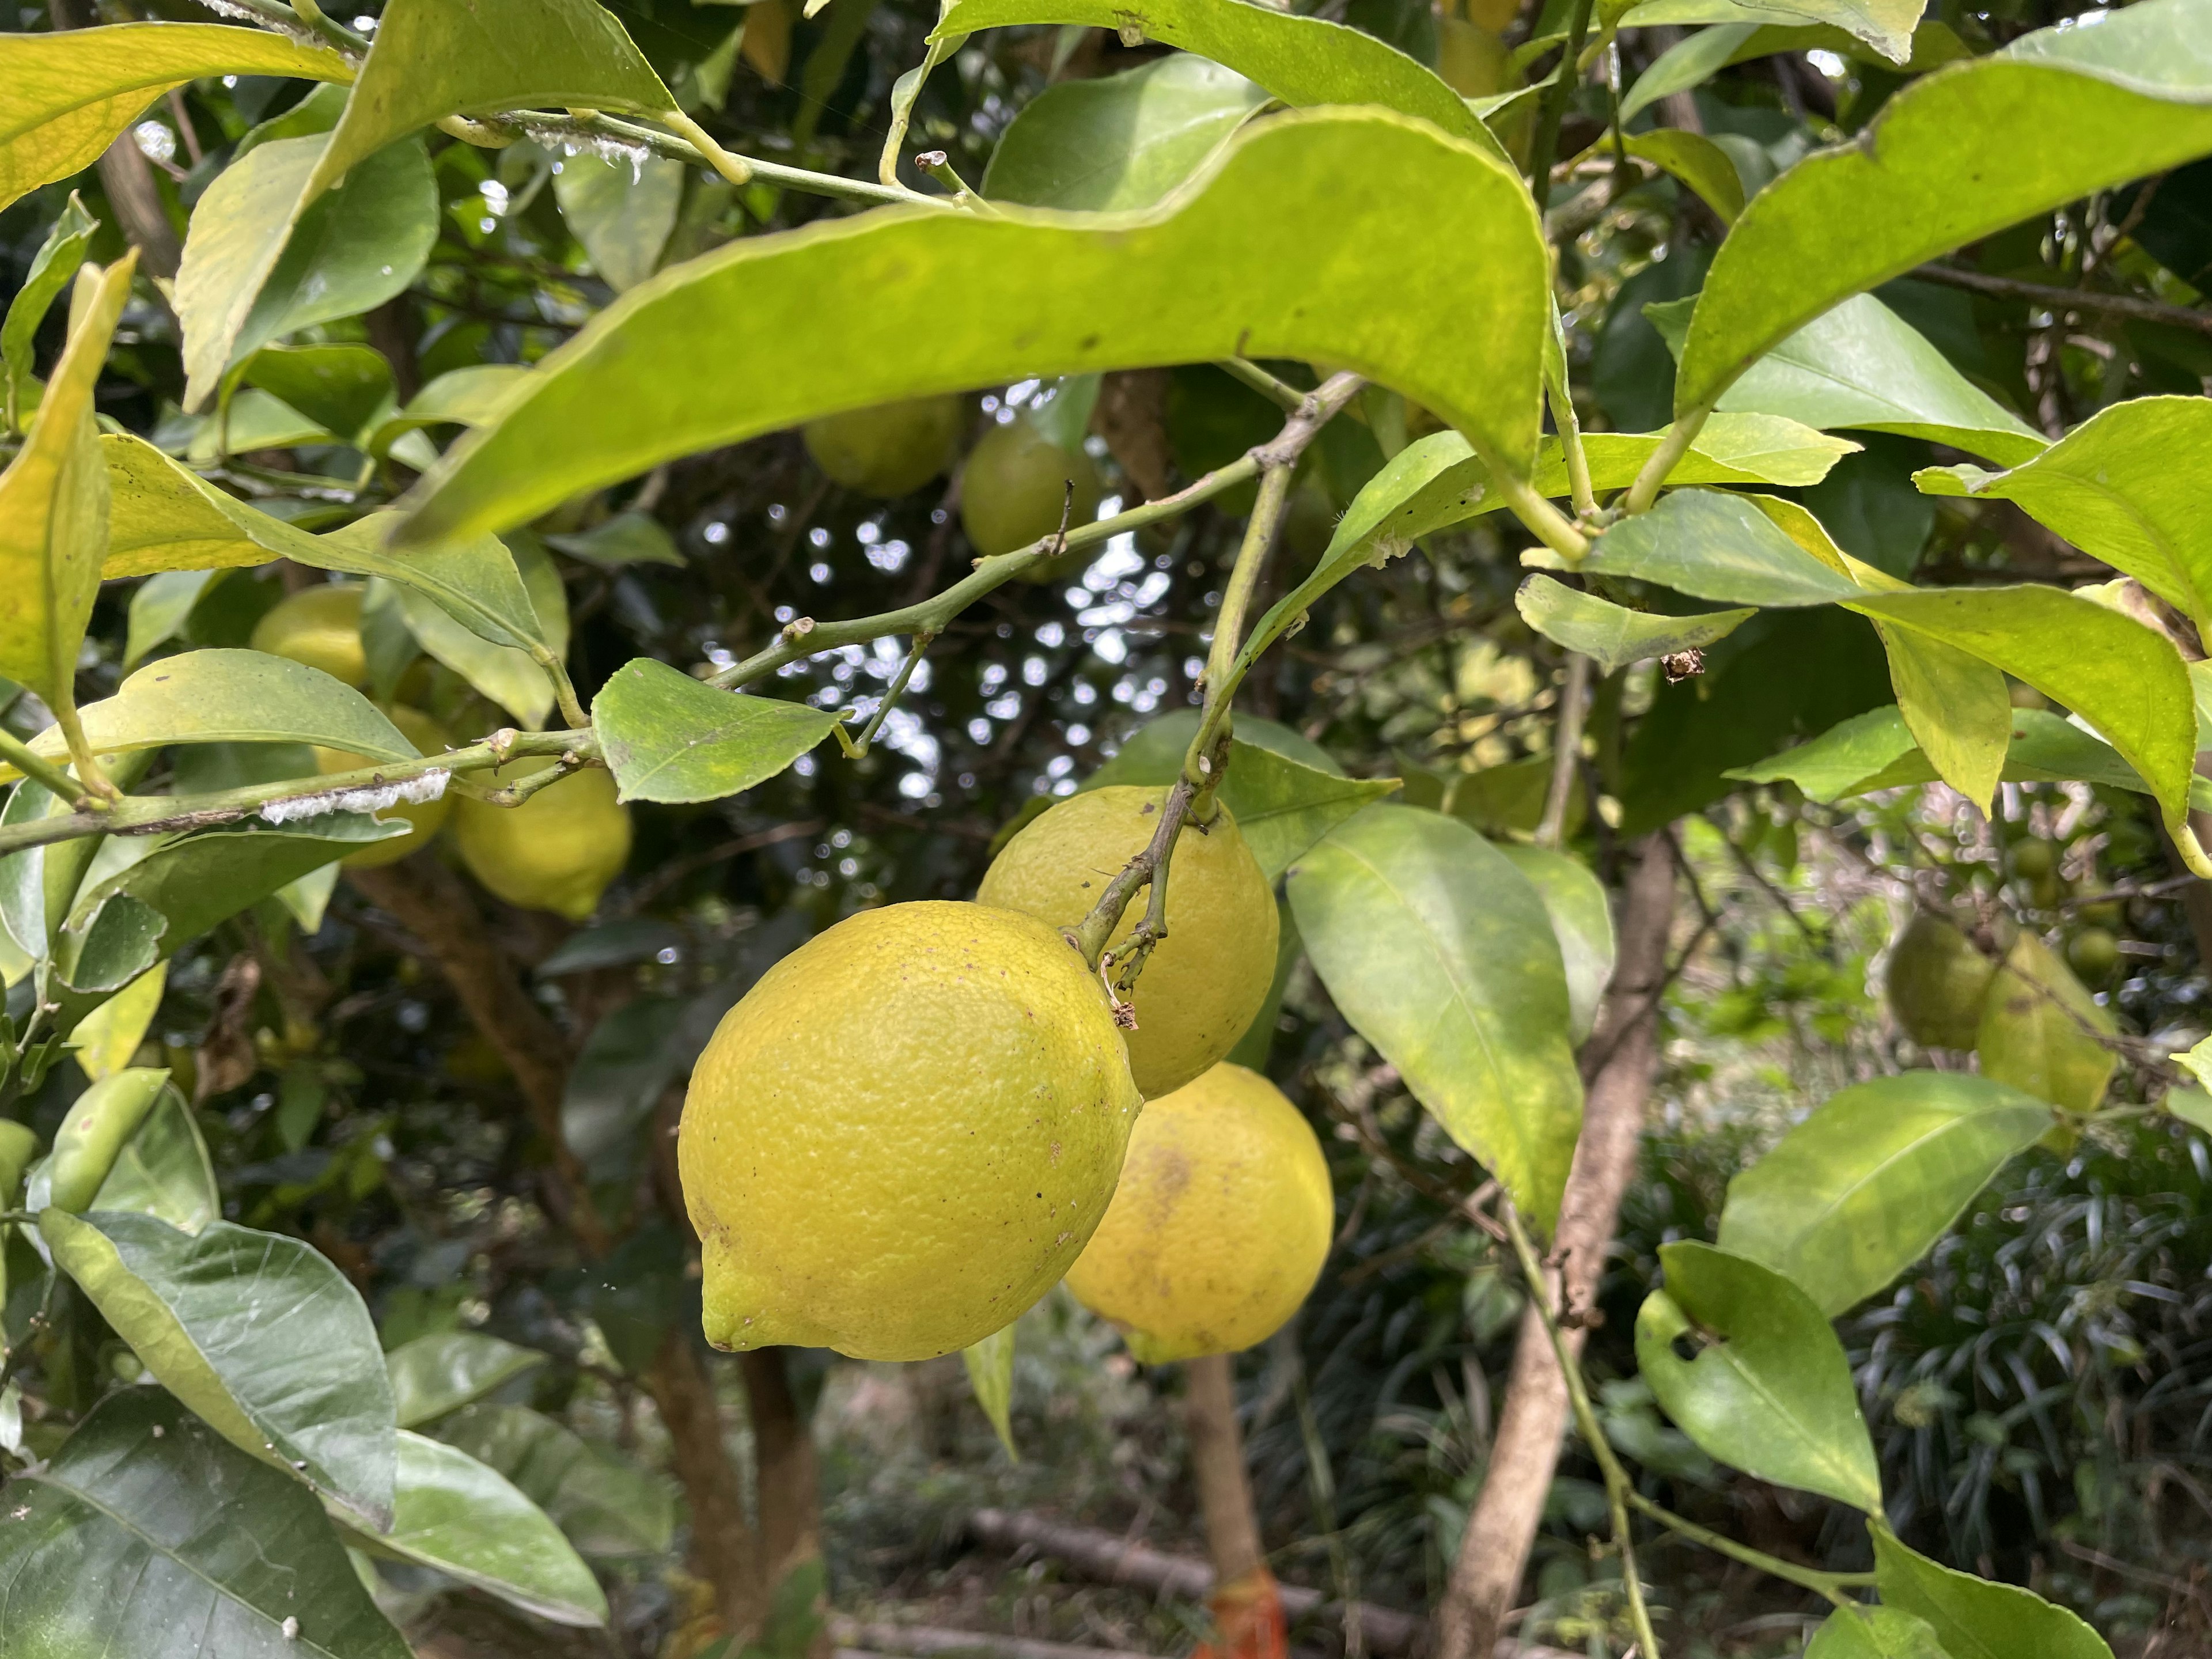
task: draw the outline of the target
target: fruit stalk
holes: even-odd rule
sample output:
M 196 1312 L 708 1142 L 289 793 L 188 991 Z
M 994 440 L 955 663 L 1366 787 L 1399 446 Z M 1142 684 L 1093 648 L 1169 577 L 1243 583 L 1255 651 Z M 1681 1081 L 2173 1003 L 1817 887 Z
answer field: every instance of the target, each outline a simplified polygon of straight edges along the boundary
M 104 814 L 112 803 L 81 785 L 66 769 L 40 756 L 4 727 L 0 727 L 0 758 L 60 799 L 70 801 L 79 811 L 96 811 Z

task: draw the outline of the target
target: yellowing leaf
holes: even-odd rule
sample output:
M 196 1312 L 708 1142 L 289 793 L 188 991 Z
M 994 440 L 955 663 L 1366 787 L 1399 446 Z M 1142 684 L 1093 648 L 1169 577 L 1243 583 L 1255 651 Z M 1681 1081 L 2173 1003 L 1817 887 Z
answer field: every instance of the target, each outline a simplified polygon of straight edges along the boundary
M 0 33 L 0 208 L 32 191 L 87 168 L 157 97 L 196 79 L 221 75 L 272 76 L 340 82 L 350 80 L 353 69 L 339 54 L 261 30 L 198 23 L 149 22 L 52 33 Z
M 22 448 L 0 479 L 0 672 L 36 690 L 69 726 L 74 722 L 72 686 L 80 644 L 96 596 L 106 547 L 109 491 L 93 415 L 94 390 L 131 285 L 136 252 L 100 275 L 83 318 L 70 337 Z

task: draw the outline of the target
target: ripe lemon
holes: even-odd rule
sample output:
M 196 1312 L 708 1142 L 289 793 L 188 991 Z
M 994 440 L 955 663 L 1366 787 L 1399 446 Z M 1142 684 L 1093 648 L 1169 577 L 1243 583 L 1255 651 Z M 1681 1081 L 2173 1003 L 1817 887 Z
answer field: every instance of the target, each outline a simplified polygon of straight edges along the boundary
M 1086 453 L 1066 451 L 1024 420 L 993 427 L 970 451 L 963 475 L 960 507 L 963 526 L 977 553 L 988 556 L 1011 552 L 1052 535 L 1060 527 L 1064 506 L 1071 529 L 1094 520 L 1103 491 L 1097 465 Z M 1022 579 L 1039 582 L 1058 580 L 1082 568 L 1091 555 L 1080 550 L 1027 568 Z M 1072 504 L 1066 500 L 1069 481 L 1076 486 Z
M 368 684 L 368 672 L 360 632 L 363 593 L 360 586 L 323 584 L 302 589 L 283 599 L 259 619 L 250 638 L 251 647 L 315 667 L 358 689 Z
M 1918 910 L 1893 945 L 1887 975 L 1887 1002 L 1902 1028 L 1922 1046 L 1972 1049 L 1977 1042 L 1984 1001 L 1997 966 L 1947 918 Z
M 454 843 L 471 874 L 497 896 L 523 908 L 549 910 L 579 922 L 591 915 L 605 890 L 625 865 L 633 836 L 628 811 L 617 799 L 617 787 L 611 773 L 586 768 L 543 789 L 516 808 L 498 807 L 463 795 L 457 799 L 452 818 Z M 515 762 L 497 775 L 502 785 L 554 764 L 550 758 Z
M 963 422 L 962 402 L 957 396 L 946 395 L 894 403 L 849 411 L 809 422 L 803 429 L 804 442 L 817 466 L 834 482 L 878 497 L 894 498 L 911 493 L 945 471 L 951 463 Z
M 407 836 L 379 842 L 339 860 L 343 867 L 365 868 L 391 864 L 428 843 L 437 833 L 451 811 L 453 796 L 441 794 L 438 799 L 418 803 L 403 803 L 375 815 L 380 823 L 397 817 L 414 826 Z M 452 747 L 447 732 L 431 716 L 400 704 L 386 708 L 386 714 L 422 755 L 435 756 Z M 313 749 L 319 773 L 329 774 L 353 771 L 377 763 L 371 758 L 319 745 Z
M 1329 1249 L 1334 1224 L 1331 1183 L 1322 1146 L 1304 1118 L 1270 1081 L 1243 1066 L 1224 1063 L 1176 1092 L 1149 1101 L 1133 1135 L 1113 1203 L 1066 1281 L 1080 1303 L 1118 1326 L 1136 1358 L 1151 1364 L 1240 1350 L 1262 1342 L 1291 1318 L 1312 1289 Z
M 1148 1100 L 1179 1089 L 1228 1055 L 1265 1000 L 1275 968 L 1279 920 L 1271 888 L 1224 805 L 1209 831 L 1186 823 L 1172 856 L 1167 888 L 1168 937 L 1152 951 L 1131 996 L 1139 1024 L 1127 1035 L 1131 1070 Z M 1166 791 L 1156 788 L 1109 787 L 1077 793 L 1055 805 L 1015 836 L 989 866 L 978 893 L 979 901 L 1027 912 L 1057 927 L 1076 926 L 1090 913 L 1106 884 L 1153 836 Z M 1123 940 L 1144 915 L 1149 893 L 1139 889 L 1109 940 L 1109 946 Z
M 963 1349 L 1009 1323 L 1060 1279 L 1105 1212 L 1140 1102 L 1101 987 L 1059 933 L 1030 917 L 978 904 L 923 901 L 860 912 L 780 961 L 721 1022 L 694 1071 L 678 1133 L 678 1161 L 688 1209 L 702 1243 L 704 1331 L 716 1346 L 822 1346 L 863 1359 L 915 1360 Z

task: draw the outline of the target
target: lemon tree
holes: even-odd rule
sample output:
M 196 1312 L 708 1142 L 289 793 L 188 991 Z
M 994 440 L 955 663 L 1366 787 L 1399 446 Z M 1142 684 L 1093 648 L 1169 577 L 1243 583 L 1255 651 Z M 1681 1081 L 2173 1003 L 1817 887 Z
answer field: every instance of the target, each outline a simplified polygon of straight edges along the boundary
M 2063 1596 L 1997 1582 L 1896 1500 L 1834 1322 L 1911 1275 L 2015 1157 L 2207 1121 L 2211 1060 L 2144 1037 L 2160 906 L 2207 877 L 2204 708 L 2212 0 L 1970 11 L 1902 0 L 1271 7 L 1219 0 L 697 3 L 250 0 L 194 22 L 56 3 L 0 39 L 0 155 L 11 295 L 0 330 L 0 1653 L 398 1654 L 457 1585 L 539 1623 L 792 1659 L 829 1641 L 800 1348 L 882 1362 L 962 1354 L 1012 1445 L 1018 1321 L 1065 1285 L 1147 1365 L 1185 1364 L 1224 1632 L 1282 1628 L 1244 1477 L 1228 1355 L 1297 1336 L 1378 1188 L 1437 1206 L 1407 1260 L 1450 1241 L 1458 1313 L 1521 1309 L 1522 1360 L 1464 1491 L 1422 1509 L 1438 1659 L 1488 1655 L 1523 1586 L 1547 1497 L 1613 1566 L 1619 1642 L 1650 1659 L 1701 1640 L 1651 1586 L 1662 1536 L 1753 1569 L 1820 1620 L 1814 1653 L 2107 1654 Z M 1660 1066 L 1715 932 L 1697 860 L 1719 840 L 1818 953 L 1837 936 L 1789 904 L 1802 834 L 1848 858 L 1896 931 L 1883 970 L 1899 1040 L 1823 1100 L 1802 1082 L 1702 1241 L 1668 1241 L 1606 1372 L 1585 1358 Z M 1819 1547 L 1761 1548 L 1654 1496 L 1727 1468 L 1828 1508 Z M 1320 1422 L 1302 1417 L 1317 1528 L 1349 1586 Z M 739 1352 L 750 1437 L 726 1433 L 717 1352 Z M 684 1537 L 696 1608 L 646 1604 Z M 620 1446 L 586 1440 L 585 1389 L 620 1399 Z M 631 1430 L 641 1401 L 670 1449 L 657 1468 Z M 1553 1488 L 1571 1419 L 1587 1480 Z M 2040 1394 L 1973 1419 L 2001 1440 Z

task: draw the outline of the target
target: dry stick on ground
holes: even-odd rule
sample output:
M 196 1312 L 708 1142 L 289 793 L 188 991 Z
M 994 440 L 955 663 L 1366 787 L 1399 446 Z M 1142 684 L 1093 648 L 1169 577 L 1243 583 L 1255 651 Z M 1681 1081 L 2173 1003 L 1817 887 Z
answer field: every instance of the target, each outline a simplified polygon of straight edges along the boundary
M 1656 833 L 1634 843 L 1622 910 L 1617 966 L 1587 1053 L 1605 1056 L 1589 1081 L 1584 1117 L 1547 1268 L 1561 1287 L 1565 1340 L 1578 1354 L 1595 1288 L 1612 1241 L 1622 1195 L 1633 1175 L 1657 1051 L 1656 1016 L 1675 899 L 1676 867 L 1670 842 Z M 1570 1410 L 1568 1393 L 1542 1318 L 1533 1306 L 1524 1316 L 1485 1484 L 1467 1527 L 1437 1618 L 1437 1659 L 1470 1659 L 1495 1649 L 1517 1594 L 1554 1471 Z
M 590 1200 L 587 1175 L 561 1133 L 561 1112 L 573 1047 L 526 991 L 513 964 L 488 938 L 476 899 L 463 882 L 429 853 L 421 852 L 387 866 L 349 870 L 348 878 L 365 897 L 399 921 L 426 949 L 452 987 L 472 1023 L 512 1071 L 538 1128 L 552 1147 L 564 1221 L 587 1256 L 604 1255 L 610 1240 Z M 674 1471 L 684 1486 L 691 1513 L 694 1566 L 714 1588 L 718 1609 L 729 1631 L 750 1633 L 765 1609 L 758 1541 L 744 1516 L 741 1482 L 724 1446 L 720 1414 L 711 1376 L 683 1328 L 672 1332 L 645 1380 L 672 1443 Z

